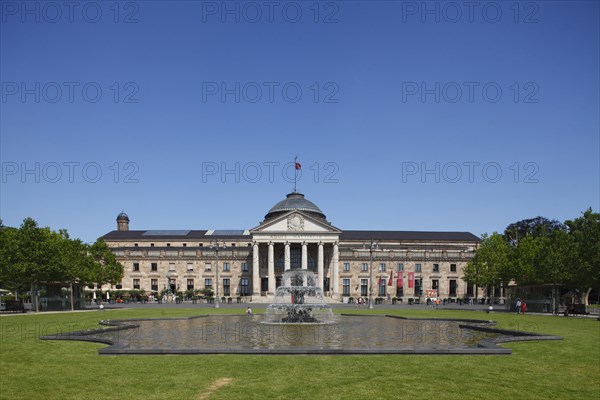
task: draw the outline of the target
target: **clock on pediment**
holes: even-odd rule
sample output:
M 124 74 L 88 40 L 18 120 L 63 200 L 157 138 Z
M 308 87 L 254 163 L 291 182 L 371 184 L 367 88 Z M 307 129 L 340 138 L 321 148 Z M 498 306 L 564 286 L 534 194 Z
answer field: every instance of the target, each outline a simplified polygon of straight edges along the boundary
M 287 218 L 287 220 L 288 230 L 293 231 L 297 231 L 304 230 L 304 218 L 299 215 L 295 214 Z

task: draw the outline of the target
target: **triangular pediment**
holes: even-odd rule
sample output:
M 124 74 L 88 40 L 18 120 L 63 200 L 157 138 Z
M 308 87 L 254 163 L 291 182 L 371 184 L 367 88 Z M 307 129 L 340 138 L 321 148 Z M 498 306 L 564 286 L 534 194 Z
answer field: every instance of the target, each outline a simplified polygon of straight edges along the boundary
M 300 211 L 295 210 L 277 217 L 250 230 L 251 233 L 269 233 L 274 232 L 301 233 L 305 232 L 316 233 L 341 233 L 341 230 L 326 222 L 324 222 Z

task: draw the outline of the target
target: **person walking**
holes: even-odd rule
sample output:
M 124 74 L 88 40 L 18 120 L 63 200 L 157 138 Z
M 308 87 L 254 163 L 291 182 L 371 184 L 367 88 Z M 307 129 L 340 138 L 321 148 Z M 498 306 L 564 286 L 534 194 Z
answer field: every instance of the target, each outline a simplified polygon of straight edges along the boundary
M 526 304 L 525 300 L 522 300 L 521 303 L 521 314 L 523 314 L 524 315 L 526 311 Z
M 520 314 L 522 302 L 521 304 L 521 301 L 519 297 L 516 302 L 516 307 L 515 305 L 517 313 L 518 314 Z

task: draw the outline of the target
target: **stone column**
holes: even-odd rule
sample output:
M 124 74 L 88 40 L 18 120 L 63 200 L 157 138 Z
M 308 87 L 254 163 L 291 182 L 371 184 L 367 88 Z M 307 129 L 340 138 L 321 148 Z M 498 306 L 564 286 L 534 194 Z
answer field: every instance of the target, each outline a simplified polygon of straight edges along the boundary
M 308 261 L 307 248 L 307 244 L 308 243 L 304 242 L 302 244 L 302 258 L 301 265 L 302 269 L 308 269 Z
M 339 297 L 339 255 L 338 242 L 333 243 L 333 249 L 332 264 L 333 262 L 332 271 L 332 297 L 337 300 Z
M 323 289 L 324 269 L 324 259 L 323 246 L 323 242 L 319 242 L 318 245 L 318 279 L 317 286 L 322 289 Z
M 284 262 L 284 269 L 285 271 L 289 270 L 291 266 L 290 251 L 290 243 L 288 242 L 285 243 Z
M 257 296 L 260 297 L 261 293 L 261 288 L 259 258 L 259 245 L 256 241 L 253 244 L 253 259 L 252 272 L 253 284 L 252 282 L 253 287 L 252 292 L 253 290 L 253 296 Z
M 274 242 L 269 242 L 268 247 L 268 294 L 275 295 L 275 284 L 276 284 L 275 280 L 274 261 Z

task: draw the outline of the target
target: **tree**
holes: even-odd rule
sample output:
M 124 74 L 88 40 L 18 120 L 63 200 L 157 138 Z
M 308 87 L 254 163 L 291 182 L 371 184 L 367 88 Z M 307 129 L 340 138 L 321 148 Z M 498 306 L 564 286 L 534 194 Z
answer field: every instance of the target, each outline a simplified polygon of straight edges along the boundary
M 564 222 L 568 228 L 569 234 L 574 239 L 576 250 L 576 255 L 573 259 L 571 266 L 572 272 L 572 276 L 569 283 L 571 288 L 580 290 L 583 295 L 583 301 L 586 305 L 588 296 L 592 288 L 600 288 L 600 213 L 594 213 L 591 208 L 582 213 L 582 217 Z
M 494 232 L 491 236 L 483 235 L 480 243 L 474 258 L 469 262 L 464 270 L 464 280 L 480 287 L 486 287 L 493 288 L 499 286 L 506 286 L 512 278 L 511 261 L 510 254 L 511 250 L 508 242 L 503 235 Z
M 556 230 L 566 230 L 566 226 L 557 220 L 550 220 L 544 217 L 539 216 L 534 218 L 522 220 L 508 225 L 504 232 L 504 237 L 514 246 L 518 245 L 519 240 L 527 236 L 537 237 L 541 236 L 545 236 Z
M 539 237 L 536 240 L 541 243 L 539 247 L 540 252 L 536 266 L 536 277 L 539 282 L 552 285 L 554 296 L 553 312 L 558 315 L 559 297 L 560 297 L 559 288 L 562 285 L 568 285 L 573 282 L 574 272 L 573 266 L 577 256 L 577 252 L 576 243 L 573 237 L 563 230 L 555 230 L 547 236 Z
M 95 263 L 91 275 L 90 282 L 96 282 L 99 284 L 109 283 L 116 284 L 122 279 L 124 269 L 123 265 L 118 262 L 115 255 L 106 244 L 103 239 L 99 238 L 89 249 L 90 254 Z

